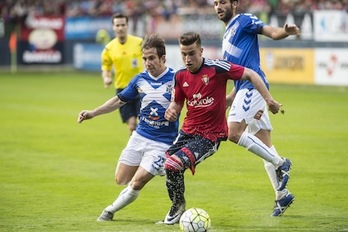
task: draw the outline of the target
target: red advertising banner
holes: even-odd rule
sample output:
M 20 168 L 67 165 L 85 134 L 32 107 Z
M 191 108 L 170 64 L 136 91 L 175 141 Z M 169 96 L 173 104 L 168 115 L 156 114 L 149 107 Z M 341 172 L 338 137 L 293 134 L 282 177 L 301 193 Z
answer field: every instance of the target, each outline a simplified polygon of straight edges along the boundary
M 20 63 L 25 64 L 59 64 L 63 63 L 64 31 L 65 22 L 64 17 L 58 16 L 41 16 L 29 15 L 21 27 L 19 53 L 19 59 Z

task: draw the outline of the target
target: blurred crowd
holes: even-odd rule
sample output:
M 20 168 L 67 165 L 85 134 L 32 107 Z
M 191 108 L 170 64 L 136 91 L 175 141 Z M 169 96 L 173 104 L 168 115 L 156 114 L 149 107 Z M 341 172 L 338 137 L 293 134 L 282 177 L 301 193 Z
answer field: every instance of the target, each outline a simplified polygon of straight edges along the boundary
M 30 13 L 38 15 L 56 15 L 72 17 L 83 16 L 110 16 L 114 13 L 119 12 L 123 12 L 131 17 L 138 18 L 145 16 L 156 17 L 161 17 L 166 20 L 170 20 L 172 16 L 195 13 L 200 14 L 213 13 L 213 0 L 124 0 L 32 0 L 0 0 L 0 9 L 1 17 L 7 21 L 24 17 Z M 330 9 L 343 10 L 348 11 L 348 0 L 241 0 L 239 9 L 244 12 L 249 12 L 257 15 L 261 13 L 266 14 L 286 14 L 290 12 L 295 13 L 302 13 L 315 10 Z

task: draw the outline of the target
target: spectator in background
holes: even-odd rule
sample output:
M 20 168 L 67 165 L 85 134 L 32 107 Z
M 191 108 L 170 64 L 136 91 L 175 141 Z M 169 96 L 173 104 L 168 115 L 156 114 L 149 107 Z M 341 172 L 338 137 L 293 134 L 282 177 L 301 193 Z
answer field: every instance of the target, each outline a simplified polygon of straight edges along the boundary
M 152 17 L 154 9 L 161 11 L 163 19 L 167 19 L 174 14 L 180 14 L 180 12 L 191 13 L 212 13 L 211 8 L 214 0 L 149 0 L 145 1 L 137 0 L 60 0 L 53 1 L 35 0 L 6 0 L 0 2 L 0 7 L 2 18 L 9 18 L 9 14 L 20 16 L 34 9 L 37 13 L 41 13 L 45 12 L 45 15 L 55 14 L 65 15 L 69 17 L 86 16 L 111 16 L 115 13 L 124 12 L 131 17 L 134 13 L 134 17 L 140 18 L 144 15 Z M 348 0 L 300 0 L 296 1 L 292 0 L 242 0 L 239 9 L 242 12 L 249 12 L 259 16 L 262 14 L 277 14 L 282 15 L 293 12 L 303 11 L 305 8 L 307 11 L 314 10 L 348 10 Z M 135 12 L 140 13 L 137 17 Z
M 143 1 L 137 0 L 128 0 L 126 1 L 125 1 L 127 12 L 127 13 L 131 19 L 132 19 L 133 23 L 131 30 L 131 31 L 136 32 L 137 32 L 138 28 L 138 22 L 139 20 L 145 12 L 146 11 L 145 6 Z
M 107 44 L 104 49 L 101 56 L 102 58 L 102 75 L 104 86 L 109 87 L 112 83 L 112 69 L 114 69 L 114 86 L 116 89 L 116 94 L 120 93 L 128 85 L 130 80 L 137 74 L 143 71 L 141 48 L 142 38 L 128 34 L 128 17 L 119 12 L 112 17 L 113 29 L 115 33 L 116 37 Z M 127 124 L 130 134 L 134 131 L 137 125 L 137 117 L 139 112 L 140 102 L 138 97 L 128 102 L 120 108 L 120 112 L 123 122 Z

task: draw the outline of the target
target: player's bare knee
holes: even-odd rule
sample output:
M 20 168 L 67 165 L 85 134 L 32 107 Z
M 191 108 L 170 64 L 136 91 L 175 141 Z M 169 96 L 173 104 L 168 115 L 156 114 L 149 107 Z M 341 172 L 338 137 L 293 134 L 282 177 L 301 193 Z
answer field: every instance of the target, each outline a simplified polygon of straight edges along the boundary
M 228 137 L 229 141 L 230 141 L 237 144 L 240 138 L 240 135 L 237 133 L 232 133 L 230 131 Z
M 117 176 L 115 176 L 115 181 L 117 185 L 127 185 L 129 182 L 129 180 L 125 180 L 124 178 L 121 178 Z
M 140 190 L 144 187 L 145 183 L 143 181 L 137 180 L 135 180 L 130 183 L 132 184 L 130 184 L 133 190 Z

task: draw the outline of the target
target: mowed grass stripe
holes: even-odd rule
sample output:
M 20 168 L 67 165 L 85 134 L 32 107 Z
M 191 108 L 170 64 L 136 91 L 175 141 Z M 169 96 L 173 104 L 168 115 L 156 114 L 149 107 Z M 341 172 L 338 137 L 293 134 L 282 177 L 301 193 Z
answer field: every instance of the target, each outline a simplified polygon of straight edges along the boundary
M 157 225 L 153 223 L 162 219 L 171 205 L 165 190 L 165 177 L 157 177 L 145 187 L 136 201 L 115 215 L 115 221 L 108 223 L 97 223 L 96 219 L 104 207 L 112 202 L 124 187 L 115 185 L 113 178 L 116 162 L 129 137 L 127 127 L 121 123 L 118 111 L 77 125 L 76 121 L 78 112 L 83 109 L 91 109 L 103 103 L 114 94 L 114 89 L 104 89 L 99 73 L 77 72 L 52 73 L 21 73 L 15 74 L 1 73 L 0 82 L 0 165 L 0 231 L 179 231 L 178 226 Z M 295 202 L 282 218 L 271 218 L 274 195 L 263 167 L 262 160 L 243 149 L 229 142 L 222 143 L 218 152 L 213 156 L 198 166 L 196 174 L 186 173 L 186 195 L 188 207 L 199 207 L 205 209 L 211 217 L 213 231 L 348 231 L 348 204 L 346 198 L 348 187 L 347 174 L 346 141 L 348 137 L 348 124 L 345 119 L 348 112 L 348 89 L 343 87 L 272 85 L 271 90 L 274 98 L 283 104 L 286 111 L 284 115 L 271 115 L 274 128 L 272 139 L 279 153 L 291 159 L 294 165 L 289 186 L 296 198 Z

